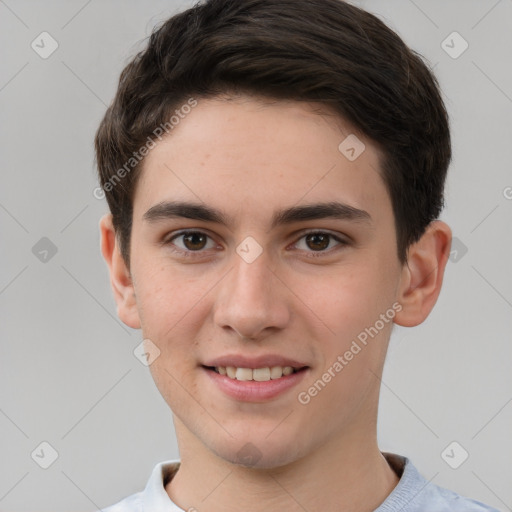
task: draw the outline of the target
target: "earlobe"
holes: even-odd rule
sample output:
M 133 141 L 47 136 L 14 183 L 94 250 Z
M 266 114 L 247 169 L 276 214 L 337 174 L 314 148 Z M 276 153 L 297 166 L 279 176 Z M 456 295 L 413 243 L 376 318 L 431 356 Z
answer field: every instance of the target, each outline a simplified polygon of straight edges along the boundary
M 115 301 L 117 305 L 117 313 L 120 319 L 127 325 L 132 328 L 137 329 L 141 327 L 135 296 L 135 292 L 132 277 L 121 254 L 117 237 L 112 222 L 112 214 L 106 214 L 101 219 L 99 224 L 101 240 L 101 251 L 109 269 L 110 277 L 110 281 Z
M 403 266 L 398 299 L 403 309 L 397 313 L 394 320 L 396 324 L 407 327 L 416 326 L 423 322 L 431 312 L 440 294 L 445 268 L 449 257 L 452 235 L 450 227 L 444 222 L 436 220 L 429 225 L 420 240 L 409 247 L 407 263 Z

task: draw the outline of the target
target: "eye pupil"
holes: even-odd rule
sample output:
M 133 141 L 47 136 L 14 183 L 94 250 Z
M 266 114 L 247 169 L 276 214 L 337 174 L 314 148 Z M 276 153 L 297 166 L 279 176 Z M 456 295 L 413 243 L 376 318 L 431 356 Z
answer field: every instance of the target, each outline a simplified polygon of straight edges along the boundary
M 184 235 L 183 236 L 183 240 L 186 247 L 190 250 L 196 250 L 201 249 L 205 246 L 206 240 L 206 236 L 201 233 L 189 233 Z
M 330 235 L 327 234 L 313 233 L 306 236 L 306 242 L 311 249 L 316 250 L 321 250 L 327 248 L 329 244 Z

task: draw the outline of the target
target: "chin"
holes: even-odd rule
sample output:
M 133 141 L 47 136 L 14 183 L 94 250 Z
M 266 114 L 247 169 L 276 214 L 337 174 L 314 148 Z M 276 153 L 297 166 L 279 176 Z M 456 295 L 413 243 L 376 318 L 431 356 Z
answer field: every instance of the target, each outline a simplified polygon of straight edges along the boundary
M 269 469 L 282 467 L 294 462 L 301 457 L 297 445 L 296 441 L 288 443 L 282 438 L 277 437 L 271 441 L 263 435 L 257 441 L 251 434 L 244 439 L 239 438 L 235 441 L 231 440 L 228 444 L 213 450 L 217 455 L 228 463 L 247 468 L 260 469 Z M 289 436 L 287 440 L 293 440 L 293 436 Z

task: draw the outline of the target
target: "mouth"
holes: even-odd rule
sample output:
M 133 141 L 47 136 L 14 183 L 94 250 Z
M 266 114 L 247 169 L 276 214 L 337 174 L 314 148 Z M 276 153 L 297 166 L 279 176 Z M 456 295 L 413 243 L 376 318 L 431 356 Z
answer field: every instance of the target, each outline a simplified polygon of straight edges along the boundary
M 202 369 L 212 385 L 226 396 L 239 402 L 264 403 L 282 396 L 286 396 L 287 392 L 299 385 L 306 377 L 310 370 L 310 366 L 272 366 L 251 368 L 228 366 L 211 366 L 201 365 Z
M 281 379 L 293 374 L 302 372 L 309 368 L 308 366 L 297 367 L 287 366 L 276 366 L 256 368 L 249 368 L 229 366 L 209 366 L 201 365 L 206 369 L 233 380 L 242 381 L 249 381 L 264 382 Z
M 307 378 L 313 369 L 303 361 L 291 358 L 285 355 L 270 353 L 249 356 L 241 353 L 223 354 L 213 359 L 202 361 L 199 366 L 204 375 L 208 378 L 209 384 L 213 385 L 212 393 L 216 394 L 219 390 L 223 395 L 235 400 L 245 402 L 261 403 L 280 398 L 284 400 L 286 396 L 290 396 L 289 392 Z

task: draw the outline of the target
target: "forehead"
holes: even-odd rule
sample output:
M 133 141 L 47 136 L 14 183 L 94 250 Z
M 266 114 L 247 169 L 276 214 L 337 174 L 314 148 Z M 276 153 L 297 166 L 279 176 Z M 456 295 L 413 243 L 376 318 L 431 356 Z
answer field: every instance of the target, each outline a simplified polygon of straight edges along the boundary
M 378 209 L 390 209 L 389 197 L 379 172 L 380 151 L 371 141 L 353 129 L 339 117 L 318 104 L 292 101 L 271 101 L 245 96 L 235 98 L 198 99 L 197 105 L 174 126 L 172 132 L 156 145 L 146 156 L 135 194 L 134 214 L 139 216 L 158 202 L 172 200 L 192 200 L 212 205 L 219 209 L 251 213 L 253 219 L 267 215 L 267 221 L 278 207 L 322 201 L 340 201 L 359 209 L 372 210 L 376 215 L 384 213 Z

